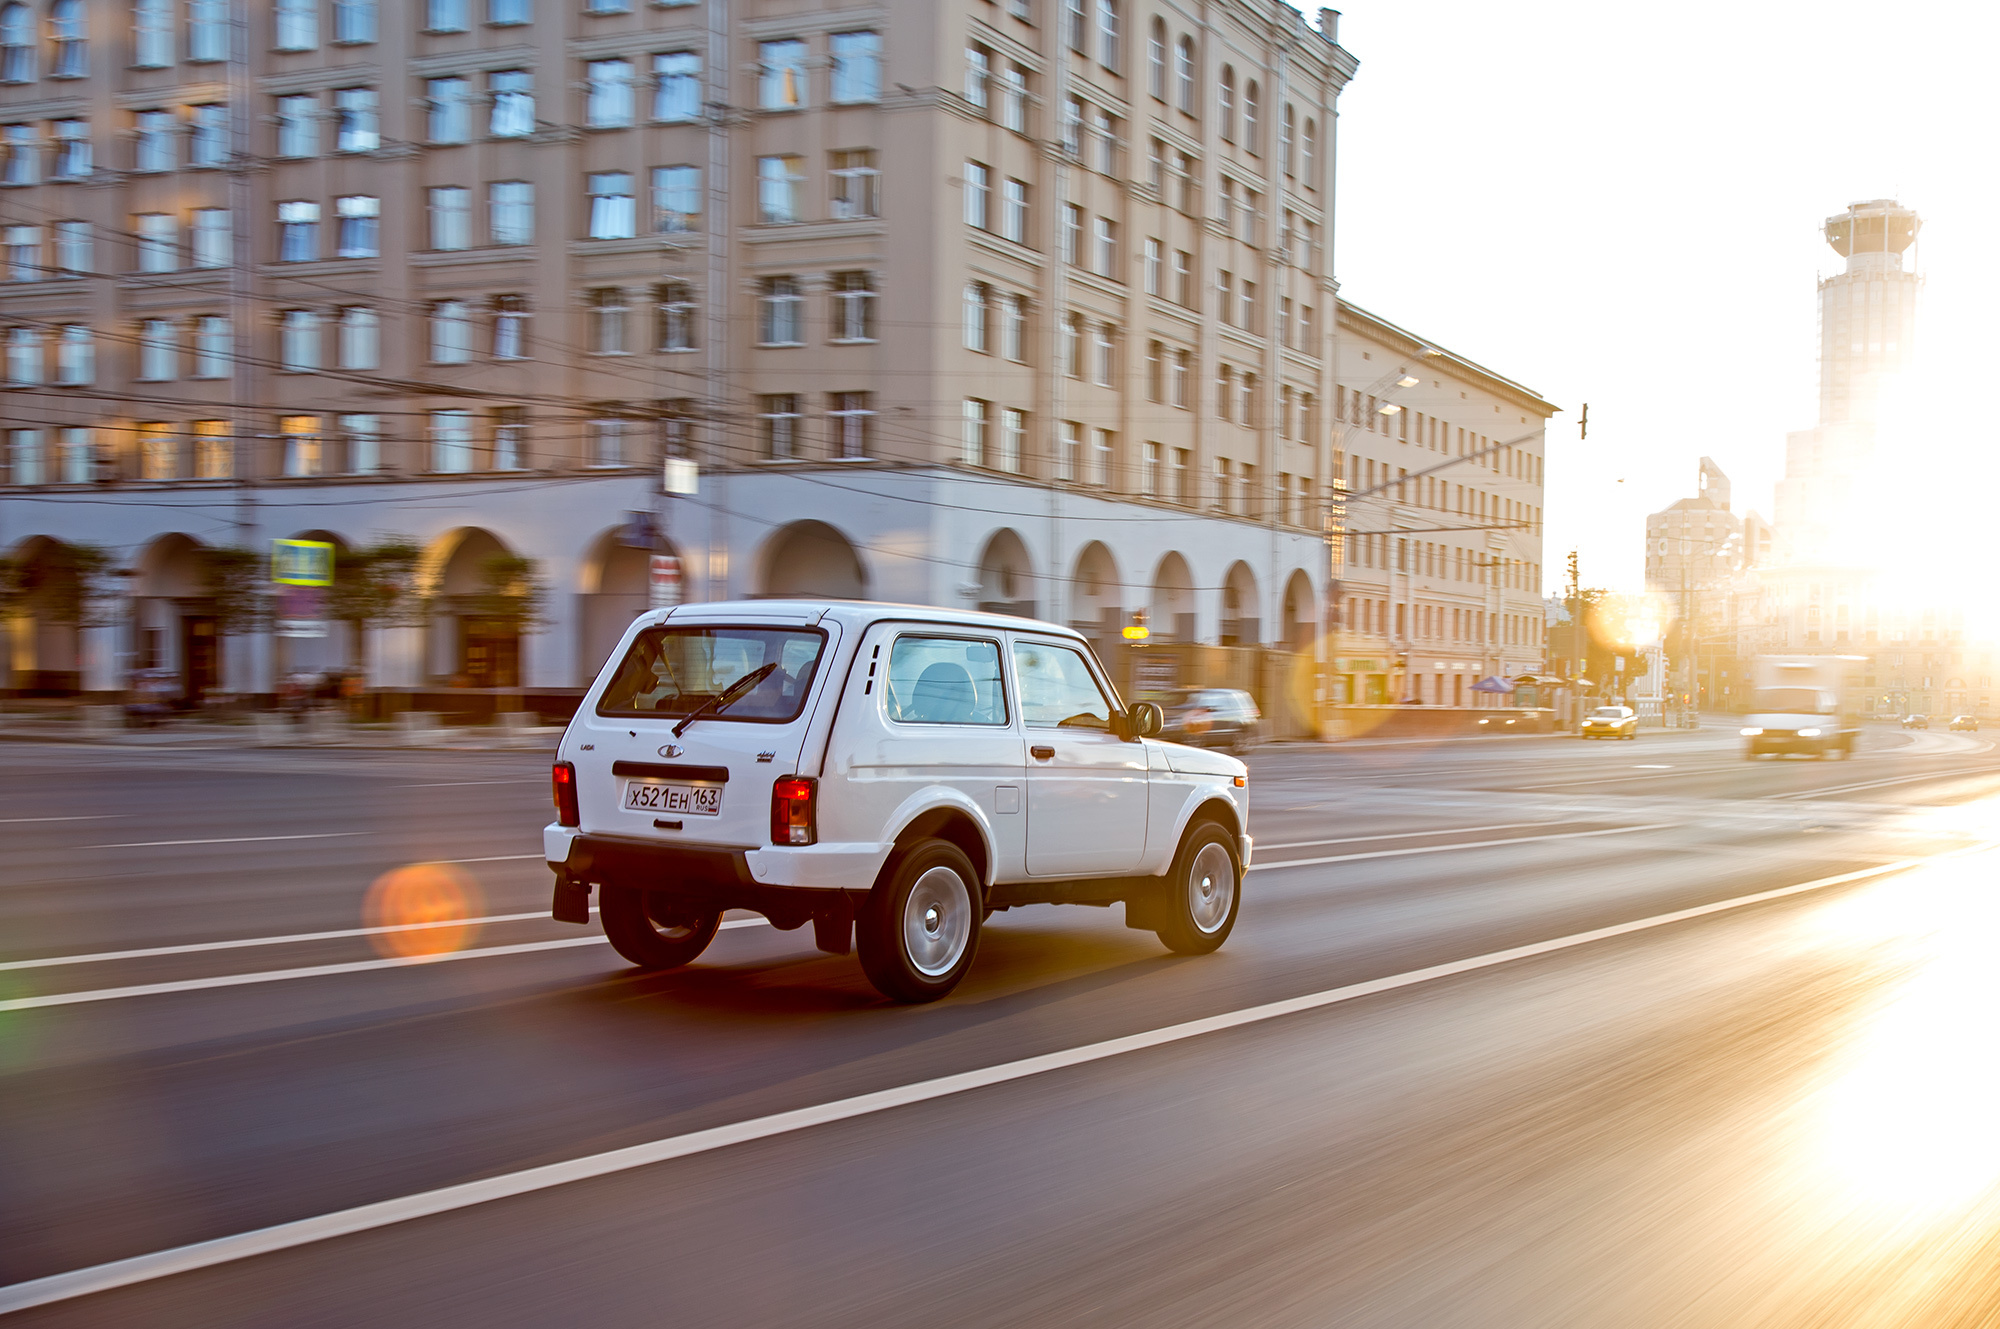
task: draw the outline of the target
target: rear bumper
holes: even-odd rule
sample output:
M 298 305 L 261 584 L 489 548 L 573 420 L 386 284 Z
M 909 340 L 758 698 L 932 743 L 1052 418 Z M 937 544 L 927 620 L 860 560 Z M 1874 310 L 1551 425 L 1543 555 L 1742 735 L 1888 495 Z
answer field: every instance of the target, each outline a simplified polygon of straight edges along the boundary
M 575 828 L 550 825 L 544 828 L 545 857 L 552 869 L 576 881 L 652 890 L 690 887 L 714 891 L 736 887 L 770 887 L 830 891 L 871 889 L 893 846 L 873 843 L 827 843 L 808 846 L 764 846 L 750 849 L 685 843 L 665 843 L 581 832 Z

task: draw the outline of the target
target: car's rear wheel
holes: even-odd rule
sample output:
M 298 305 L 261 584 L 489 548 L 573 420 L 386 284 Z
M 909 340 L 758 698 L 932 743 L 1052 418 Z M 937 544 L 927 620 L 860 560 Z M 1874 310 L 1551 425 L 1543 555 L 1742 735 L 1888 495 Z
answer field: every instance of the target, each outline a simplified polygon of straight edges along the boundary
M 1233 838 L 1223 827 L 1206 820 L 1191 827 L 1184 838 L 1166 882 L 1166 895 L 1157 935 L 1170 950 L 1188 955 L 1207 954 L 1219 948 L 1232 930 L 1240 909 L 1242 870 Z
M 619 955 L 640 968 L 659 970 L 681 967 L 693 961 L 706 949 L 720 928 L 720 911 L 705 911 L 678 904 L 664 893 L 614 888 L 603 890 L 600 918 L 607 937 Z
M 857 952 L 867 978 L 883 995 L 902 1003 L 937 1001 L 955 988 L 969 969 L 977 947 L 983 910 L 977 873 L 963 851 L 949 841 L 928 838 L 900 851 L 886 880 L 873 890 L 856 923 Z

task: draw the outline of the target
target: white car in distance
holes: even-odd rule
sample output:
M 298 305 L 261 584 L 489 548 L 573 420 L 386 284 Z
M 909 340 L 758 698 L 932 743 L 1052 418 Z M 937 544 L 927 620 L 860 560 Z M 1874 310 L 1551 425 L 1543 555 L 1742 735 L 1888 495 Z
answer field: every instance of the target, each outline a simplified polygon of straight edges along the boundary
M 694 604 L 644 614 L 631 625 L 565 731 L 552 772 L 557 819 L 544 830 L 545 856 L 555 874 L 554 917 L 587 924 L 593 887 L 606 934 L 623 958 L 649 970 L 684 966 L 706 949 L 728 908 L 757 911 L 782 930 L 812 923 L 820 950 L 857 954 L 875 988 L 898 1002 L 932 1001 L 952 991 L 972 963 L 983 921 L 994 911 L 1028 903 L 1123 904 L 1127 926 L 1155 932 L 1170 950 L 1197 955 L 1220 947 L 1236 922 L 1250 849 L 1246 765 L 1230 756 L 1157 740 L 1162 714 L 1151 702 L 1125 707 L 1086 641 L 1071 629 L 1015 617 L 881 603 L 800 601 Z

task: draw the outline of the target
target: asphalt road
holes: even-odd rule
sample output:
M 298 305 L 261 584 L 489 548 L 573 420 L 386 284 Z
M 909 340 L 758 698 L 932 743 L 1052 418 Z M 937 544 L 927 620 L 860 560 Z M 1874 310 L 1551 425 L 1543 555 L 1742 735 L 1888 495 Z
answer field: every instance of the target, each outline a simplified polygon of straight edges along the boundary
M 1175 958 L 1108 909 L 1031 907 L 992 918 L 973 975 L 948 1002 L 903 1009 L 877 999 L 853 962 L 745 917 L 685 972 L 636 977 L 591 930 L 547 921 L 544 756 L 202 751 L 8 744 L 0 791 L 0 1308 L 22 1325 L 1886 1325 L 2000 1325 L 2000 1133 L 1992 1130 L 2000 910 L 1990 890 L 2000 829 L 2000 754 L 1987 736 L 1875 731 L 1852 762 L 1742 761 L 1732 732 L 1715 729 L 1599 744 L 1537 739 L 1259 752 L 1251 761 L 1257 859 L 1237 933 L 1214 957 Z M 477 925 L 360 933 L 370 883 L 415 863 L 447 864 Z

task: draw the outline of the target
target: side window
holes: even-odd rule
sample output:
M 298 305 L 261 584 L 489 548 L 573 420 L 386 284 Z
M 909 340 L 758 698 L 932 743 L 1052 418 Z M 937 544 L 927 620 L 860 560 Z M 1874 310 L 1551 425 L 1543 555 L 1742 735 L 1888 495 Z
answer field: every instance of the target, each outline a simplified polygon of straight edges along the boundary
M 1008 721 L 998 643 L 992 640 L 915 635 L 897 636 L 890 652 L 885 703 L 890 720 L 905 723 L 1004 726 Z
M 1028 726 L 1081 728 L 1109 732 L 1111 706 L 1081 654 L 1072 648 L 1041 643 L 1016 641 L 1013 648 L 1025 722 Z

